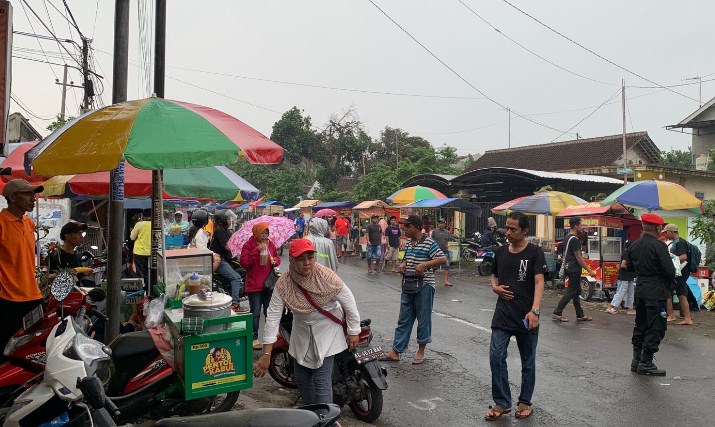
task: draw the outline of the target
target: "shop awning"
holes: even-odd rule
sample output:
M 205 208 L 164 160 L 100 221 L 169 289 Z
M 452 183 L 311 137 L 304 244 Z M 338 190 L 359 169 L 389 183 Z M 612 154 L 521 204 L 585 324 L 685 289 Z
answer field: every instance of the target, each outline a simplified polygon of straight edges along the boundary
M 316 205 L 321 203 L 321 201 L 319 200 L 311 199 L 307 199 L 301 201 L 293 207 L 296 208 L 308 208 Z
M 321 203 L 311 207 L 314 212 L 320 209 L 350 208 L 356 205 L 356 203 L 348 201 L 339 201 L 337 202 L 327 202 Z
M 629 210 L 620 203 L 617 202 L 606 206 L 601 206 L 599 202 L 591 202 L 585 204 L 568 206 L 557 215 L 559 217 L 568 217 L 577 216 L 596 215 L 627 216 L 633 216 Z
M 280 206 L 287 206 L 283 203 L 278 201 L 267 201 L 257 205 L 257 207 Z
M 381 208 L 386 209 L 391 207 L 390 205 L 385 202 L 381 200 L 372 200 L 370 201 L 364 201 L 360 203 L 353 207 L 353 209 L 359 210 L 364 209 Z
M 478 206 L 467 201 L 457 198 L 445 198 L 441 199 L 425 199 L 403 206 L 410 208 L 456 208 L 461 211 L 476 215 L 481 215 L 481 208 Z

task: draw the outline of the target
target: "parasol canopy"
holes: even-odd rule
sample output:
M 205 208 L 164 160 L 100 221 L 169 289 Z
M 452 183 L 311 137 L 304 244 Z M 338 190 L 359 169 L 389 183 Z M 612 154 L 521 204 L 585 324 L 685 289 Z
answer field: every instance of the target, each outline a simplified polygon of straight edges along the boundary
M 190 169 L 165 169 L 163 178 L 164 192 L 164 198 L 189 198 L 223 200 L 256 200 L 260 190 L 224 165 L 211 167 Z M 110 172 L 96 172 L 88 174 L 64 175 L 52 177 L 44 183 L 45 190 L 41 195 L 50 196 L 75 195 L 93 197 L 104 197 L 109 195 L 110 183 Z M 126 197 L 147 197 L 151 195 L 152 185 L 152 172 L 148 170 L 138 169 L 130 165 L 125 165 L 125 174 L 124 191 Z
M 629 183 L 615 191 L 604 199 L 601 203 L 603 205 L 613 204 L 614 200 L 626 205 L 651 211 L 656 210 L 696 209 L 702 212 L 702 201 L 697 198 L 686 189 L 679 185 L 671 182 L 656 180 L 646 180 Z
M 395 204 L 406 204 L 413 203 L 420 200 L 443 198 L 447 198 L 447 196 L 440 192 L 429 187 L 417 186 L 412 186 L 397 191 L 387 198 L 387 202 Z
M 319 210 L 313 214 L 313 216 L 318 217 L 324 217 L 335 216 L 338 214 L 337 213 L 334 209 L 325 208 Z
M 244 244 L 252 237 L 253 233 L 252 229 L 255 224 L 263 222 L 268 223 L 269 227 L 269 239 L 277 247 L 279 247 L 295 234 L 295 228 L 294 223 L 290 218 L 264 215 L 255 219 L 244 222 L 241 228 L 232 235 L 228 242 L 228 246 L 234 256 L 240 256 L 241 250 Z
M 32 165 L 38 174 L 49 176 L 67 174 L 88 173 L 113 170 L 123 159 L 136 168 L 152 170 L 194 168 L 233 164 L 240 154 L 252 163 L 271 164 L 281 163 L 284 149 L 243 122 L 222 112 L 206 107 L 179 101 L 153 97 L 120 103 L 87 112 L 59 128 L 26 153 L 24 165 L 27 172 Z
M 509 211 L 516 211 L 529 214 L 557 215 L 568 206 L 573 205 L 585 204 L 586 201 L 576 196 L 571 195 L 567 193 L 556 191 L 542 191 L 533 195 L 521 197 L 493 208 L 491 212 L 498 213 L 506 213 Z
M 13 179 L 24 179 L 32 184 L 36 184 L 40 183 L 46 179 L 46 177 L 37 176 L 32 169 L 29 174 L 25 171 L 24 162 L 25 153 L 35 146 L 40 141 L 34 141 L 30 142 L 23 142 L 16 146 L 14 150 L 0 163 L 0 168 L 12 168 L 10 175 L 3 175 L 1 179 L 5 182 L 8 182 Z

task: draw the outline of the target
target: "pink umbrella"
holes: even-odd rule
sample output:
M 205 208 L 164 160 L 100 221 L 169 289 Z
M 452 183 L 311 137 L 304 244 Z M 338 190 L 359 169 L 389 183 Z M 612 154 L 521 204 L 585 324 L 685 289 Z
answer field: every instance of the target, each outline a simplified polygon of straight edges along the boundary
M 337 215 L 337 211 L 328 208 L 324 208 L 319 210 L 313 214 L 313 216 L 318 217 L 334 216 Z
M 269 239 L 277 247 L 279 247 L 295 234 L 295 228 L 294 223 L 290 218 L 263 215 L 255 219 L 244 222 L 242 228 L 234 233 L 228 241 L 228 245 L 234 256 L 240 256 L 241 250 L 243 246 L 250 238 L 253 234 L 252 229 L 255 224 L 263 222 L 268 223 L 269 227 Z

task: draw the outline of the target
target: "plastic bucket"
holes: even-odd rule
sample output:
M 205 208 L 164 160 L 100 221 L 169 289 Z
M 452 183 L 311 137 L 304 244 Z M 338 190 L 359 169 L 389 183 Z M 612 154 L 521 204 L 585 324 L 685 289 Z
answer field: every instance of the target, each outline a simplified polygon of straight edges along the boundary
M 197 295 L 191 295 L 183 300 L 184 318 L 199 317 L 206 319 L 212 318 L 227 317 L 232 316 L 231 305 L 232 300 L 230 295 L 219 293 L 213 293 L 212 297 L 205 300 L 200 300 Z M 216 325 L 204 328 L 204 332 L 211 332 L 223 330 L 228 328 L 230 324 L 224 324 L 220 325 Z

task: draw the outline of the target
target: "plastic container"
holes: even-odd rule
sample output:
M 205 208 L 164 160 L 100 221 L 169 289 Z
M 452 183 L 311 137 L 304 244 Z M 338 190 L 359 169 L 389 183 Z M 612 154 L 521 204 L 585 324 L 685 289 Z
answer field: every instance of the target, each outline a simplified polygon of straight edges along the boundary
M 265 247 L 261 249 L 260 254 L 260 265 L 263 266 L 268 265 L 268 264 L 269 253 L 267 247 Z
M 195 272 L 189 277 L 187 285 L 188 285 L 188 287 L 189 295 L 193 295 L 198 293 L 200 291 L 201 283 L 201 278 L 199 274 Z

